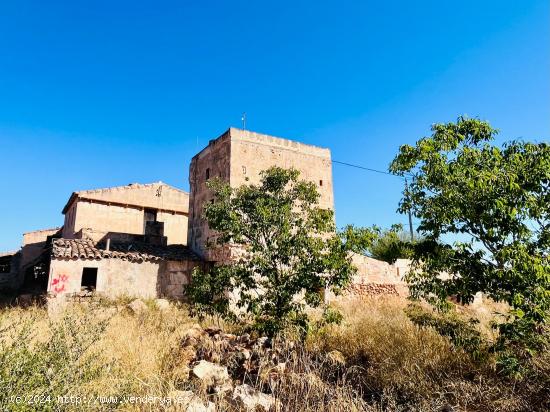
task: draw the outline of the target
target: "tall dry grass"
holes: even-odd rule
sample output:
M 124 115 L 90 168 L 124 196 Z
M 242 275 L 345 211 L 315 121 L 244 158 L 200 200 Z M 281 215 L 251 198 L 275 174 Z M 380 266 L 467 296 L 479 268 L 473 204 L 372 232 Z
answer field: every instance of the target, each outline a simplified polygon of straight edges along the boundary
M 342 324 L 322 327 L 309 334 L 304 345 L 286 337 L 274 341 L 286 370 L 275 378 L 268 368 L 246 382 L 274 395 L 283 411 L 526 411 L 545 410 L 549 408 L 550 356 L 546 353 L 533 360 L 533 374 L 521 380 L 511 380 L 496 374 L 492 358 L 476 361 L 433 331 L 419 328 L 409 321 L 403 311 L 406 302 L 396 299 L 370 299 L 340 304 L 345 319 Z M 1 309 L 0 314 L 0 377 L 5 394 L 0 396 L 0 410 L 172 410 L 168 405 L 106 403 L 29 405 L 10 402 L 10 396 L 31 393 L 76 394 L 89 397 L 104 396 L 167 396 L 175 390 L 193 390 L 204 399 L 214 401 L 218 410 L 235 410 L 232 404 L 201 389 L 189 376 L 189 353 L 182 349 L 181 343 L 186 330 L 197 321 L 189 316 L 184 306 L 172 306 L 168 311 L 160 311 L 149 304 L 149 309 L 135 314 L 122 302 L 101 301 L 91 305 L 70 307 L 65 313 L 49 317 L 46 309 L 38 307 Z M 339 351 L 344 358 L 335 357 L 333 351 Z
M 518 381 L 501 376 L 496 372 L 494 355 L 477 361 L 460 349 L 453 347 L 449 341 L 432 330 L 418 327 L 407 318 L 404 311 L 407 302 L 398 298 L 389 297 L 350 301 L 339 306 L 345 314 L 345 322 L 339 326 L 334 326 L 309 340 L 310 350 L 316 352 L 339 350 L 344 354 L 348 369 L 356 368 L 352 379 L 352 385 L 361 389 L 364 398 L 387 410 L 432 411 L 446 410 L 473 411 L 519 411 L 548 410 L 550 406 L 550 354 L 546 353 L 534 357 L 531 374 Z M 489 340 L 494 333 L 489 326 L 489 312 L 503 310 L 499 305 L 489 304 L 472 309 L 465 308 L 461 311 L 481 319 L 481 331 Z

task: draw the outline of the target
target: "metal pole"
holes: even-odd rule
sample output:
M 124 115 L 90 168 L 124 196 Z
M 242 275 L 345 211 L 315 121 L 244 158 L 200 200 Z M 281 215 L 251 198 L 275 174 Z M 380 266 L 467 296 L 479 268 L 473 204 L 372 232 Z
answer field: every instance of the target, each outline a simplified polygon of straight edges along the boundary
M 411 240 L 412 242 L 414 239 L 414 234 L 413 230 L 412 217 L 410 207 L 408 209 L 408 217 L 409 225 Z M 408 185 L 406 177 L 405 179 L 405 191 L 407 195 L 408 193 Z

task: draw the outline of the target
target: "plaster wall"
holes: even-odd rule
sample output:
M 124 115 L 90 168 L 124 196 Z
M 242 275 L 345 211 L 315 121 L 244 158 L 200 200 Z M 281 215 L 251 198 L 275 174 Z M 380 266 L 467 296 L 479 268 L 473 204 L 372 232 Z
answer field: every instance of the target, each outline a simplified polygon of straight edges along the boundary
M 108 232 L 114 232 L 134 234 L 144 234 L 144 212 L 143 208 L 131 206 L 108 205 L 100 203 L 89 202 L 85 200 L 79 200 L 75 202 L 66 215 L 66 219 L 67 225 L 64 229 L 63 237 L 68 238 L 75 238 L 75 234 L 83 229 L 93 229 L 86 232 L 92 234 L 93 241 L 100 241 Z M 164 234 L 167 238 L 167 244 L 187 244 L 187 216 L 178 213 L 162 212 L 157 213 L 157 221 L 164 221 Z M 71 225 L 71 210 L 75 207 L 74 224 Z
M 153 261 L 135 262 L 119 259 L 103 259 L 95 260 L 73 259 L 51 259 L 50 271 L 48 283 L 48 292 L 53 295 L 72 293 L 77 293 L 81 291 L 82 273 L 84 268 L 97 268 L 97 277 L 96 292 L 109 297 L 126 296 L 145 298 L 167 297 L 172 298 L 182 298 L 184 294 L 184 288 L 189 283 L 192 270 L 199 263 L 192 261 Z
M 23 268 L 34 260 L 42 253 L 48 236 L 52 236 L 56 234 L 61 228 L 54 228 L 48 229 L 40 230 L 29 232 L 23 234 L 23 245 L 21 251 L 20 267 Z

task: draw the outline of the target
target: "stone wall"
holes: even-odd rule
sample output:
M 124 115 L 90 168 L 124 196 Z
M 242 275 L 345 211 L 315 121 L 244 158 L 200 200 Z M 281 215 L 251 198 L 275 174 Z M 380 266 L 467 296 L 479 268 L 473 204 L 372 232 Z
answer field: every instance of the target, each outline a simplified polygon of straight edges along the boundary
M 230 161 L 231 137 L 229 131 L 217 139 L 210 141 L 208 146 L 192 158 L 189 173 L 190 193 L 188 235 L 188 246 L 196 253 L 208 261 L 215 261 L 224 260 L 224 251 L 220 250 L 210 250 L 205 247 L 206 243 L 212 239 L 213 234 L 205 220 L 202 216 L 204 204 L 212 198 L 212 192 L 206 187 L 206 183 L 209 178 L 219 178 L 225 181 L 229 181 L 230 175 Z
M 9 265 L 10 269 L 8 272 L 0 271 L 0 291 L 12 291 L 16 290 L 20 287 L 23 282 L 23 273 L 19 270 L 21 257 L 21 252 L 7 252 L 5 253 L 0 253 L 0 265 Z
M 162 182 L 143 184 L 134 183 L 129 185 L 99 189 L 87 190 L 75 192 L 64 209 L 65 214 L 73 199 L 77 197 L 104 202 L 127 204 L 146 208 L 172 210 L 187 213 L 188 211 L 188 193 Z
M 48 292 L 53 295 L 81 292 L 82 273 L 84 268 L 97 268 L 97 277 L 96 292 L 109 297 L 126 296 L 145 298 L 167 297 L 172 298 L 182 298 L 184 294 L 184 288 L 189 283 L 192 270 L 200 262 L 192 261 L 155 261 L 131 262 L 126 260 L 113 258 L 113 259 L 51 259 L 48 287 Z
M 400 296 L 404 297 L 408 296 L 408 288 L 402 277 L 407 273 L 410 263 L 408 259 L 399 259 L 393 264 L 371 258 L 370 257 L 354 253 L 352 256 L 352 263 L 357 267 L 357 273 L 352 279 L 342 298 L 350 298 L 371 296 L 390 295 Z M 334 295 L 329 293 L 327 297 L 328 302 L 337 298 Z
M 277 166 L 285 168 L 294 168 L 300 171 L 300 178 L 315 183 L 320 194 L 320 206 L 327 209 L 334 209 L 332 170 L 331 155 L 330 150 L 289 140 L 239 129 L 231 128 L 231 168 L 230 183 L 232 187 L 238 187 L 244 184 L 259 183 L 260 179 L 260 172 L 272 166 Z
M 21 255 L 20 268 L 23 268 L 40 256 L 44 249 L 48 236 L 53 236 L 60 232 L 61 228 L 51 228 L 49 229 L 45 229 L 29 232 L 23 234 L 23 243 L 21 251 Z

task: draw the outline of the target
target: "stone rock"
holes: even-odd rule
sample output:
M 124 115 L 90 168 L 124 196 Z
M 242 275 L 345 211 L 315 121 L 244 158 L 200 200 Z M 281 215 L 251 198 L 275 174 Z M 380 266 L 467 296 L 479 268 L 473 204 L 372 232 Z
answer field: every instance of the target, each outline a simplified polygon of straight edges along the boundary
M 194 360 L 195 360 L 197 355 L 196 350 L 193 346 L 186 346 L 180 350 L 179 358 L 182 362 L 183 364 L 188 365 Z
M 170 307 L 170 302 L 166 299 L 156 299 L 155 302 L 156 307 L 161 311 L 165 311 L 169 309 Z
M 208 334 L 212 336 L 218 334 L 222 332 L 222 329 L 219 327 L 213 326 L 209 326 L 204 329 Z
M 168 397 L 174 406 L 176 411 L 195 412 L 215 412 L 215 404 L 209 401 L 205 404 L 200 397 L 196 396 L 192 391 L 184 391 L 176 390 L 169 393 Z
M 269 338 L 267 337 L 261 337 L 257 339 L 255 344 L 254 347 L 258 348 L 262 348 L 262 347 L 266 348 L 271 347 L 271 342 Z
M 258 391 L 246 384 L 244 384 L 237 386 L 233 389 L 232 399 L 237 405 L 238 407 L 248 411 L 255 411 L 259 409 L 264 411 L 268 411 L 275 405 L 275 400 L 273 396 L 262 393 Z
M 128 307 L 133 313 L 138 314 L 147 311 L 147 306 L 143 301 L 139 299 L 136 299 L 132 301 L 132 302 L 128 304 Z
M 343 366 L 346 362 L 346 360 L 344 356 L 340 351 L 336 350 L 332 350 L 326 354 L 326 356 L 329 361 L 334 364 Z
M 213 391 L 217 394 L 223 394 L 229 392 L 233 389 L 233 385 L 231 381 L 227 381 L 223 383 L 223 384 L 215 386 L 213 389 Z
M 192 369 L 193 375 L 197 378 L 207 386 L 217 386 L 221 387 L 225 384 L 230 381 L 230 380 L 227 368 L 204 360 L 200 360 Z
M 183 346 L 193 346 L 197 345 L 199 341 L 202 337 L 206 335 L 206 333 L 199 324 L 195 323 L 188 329 L 184 333 L 182 342 Z

